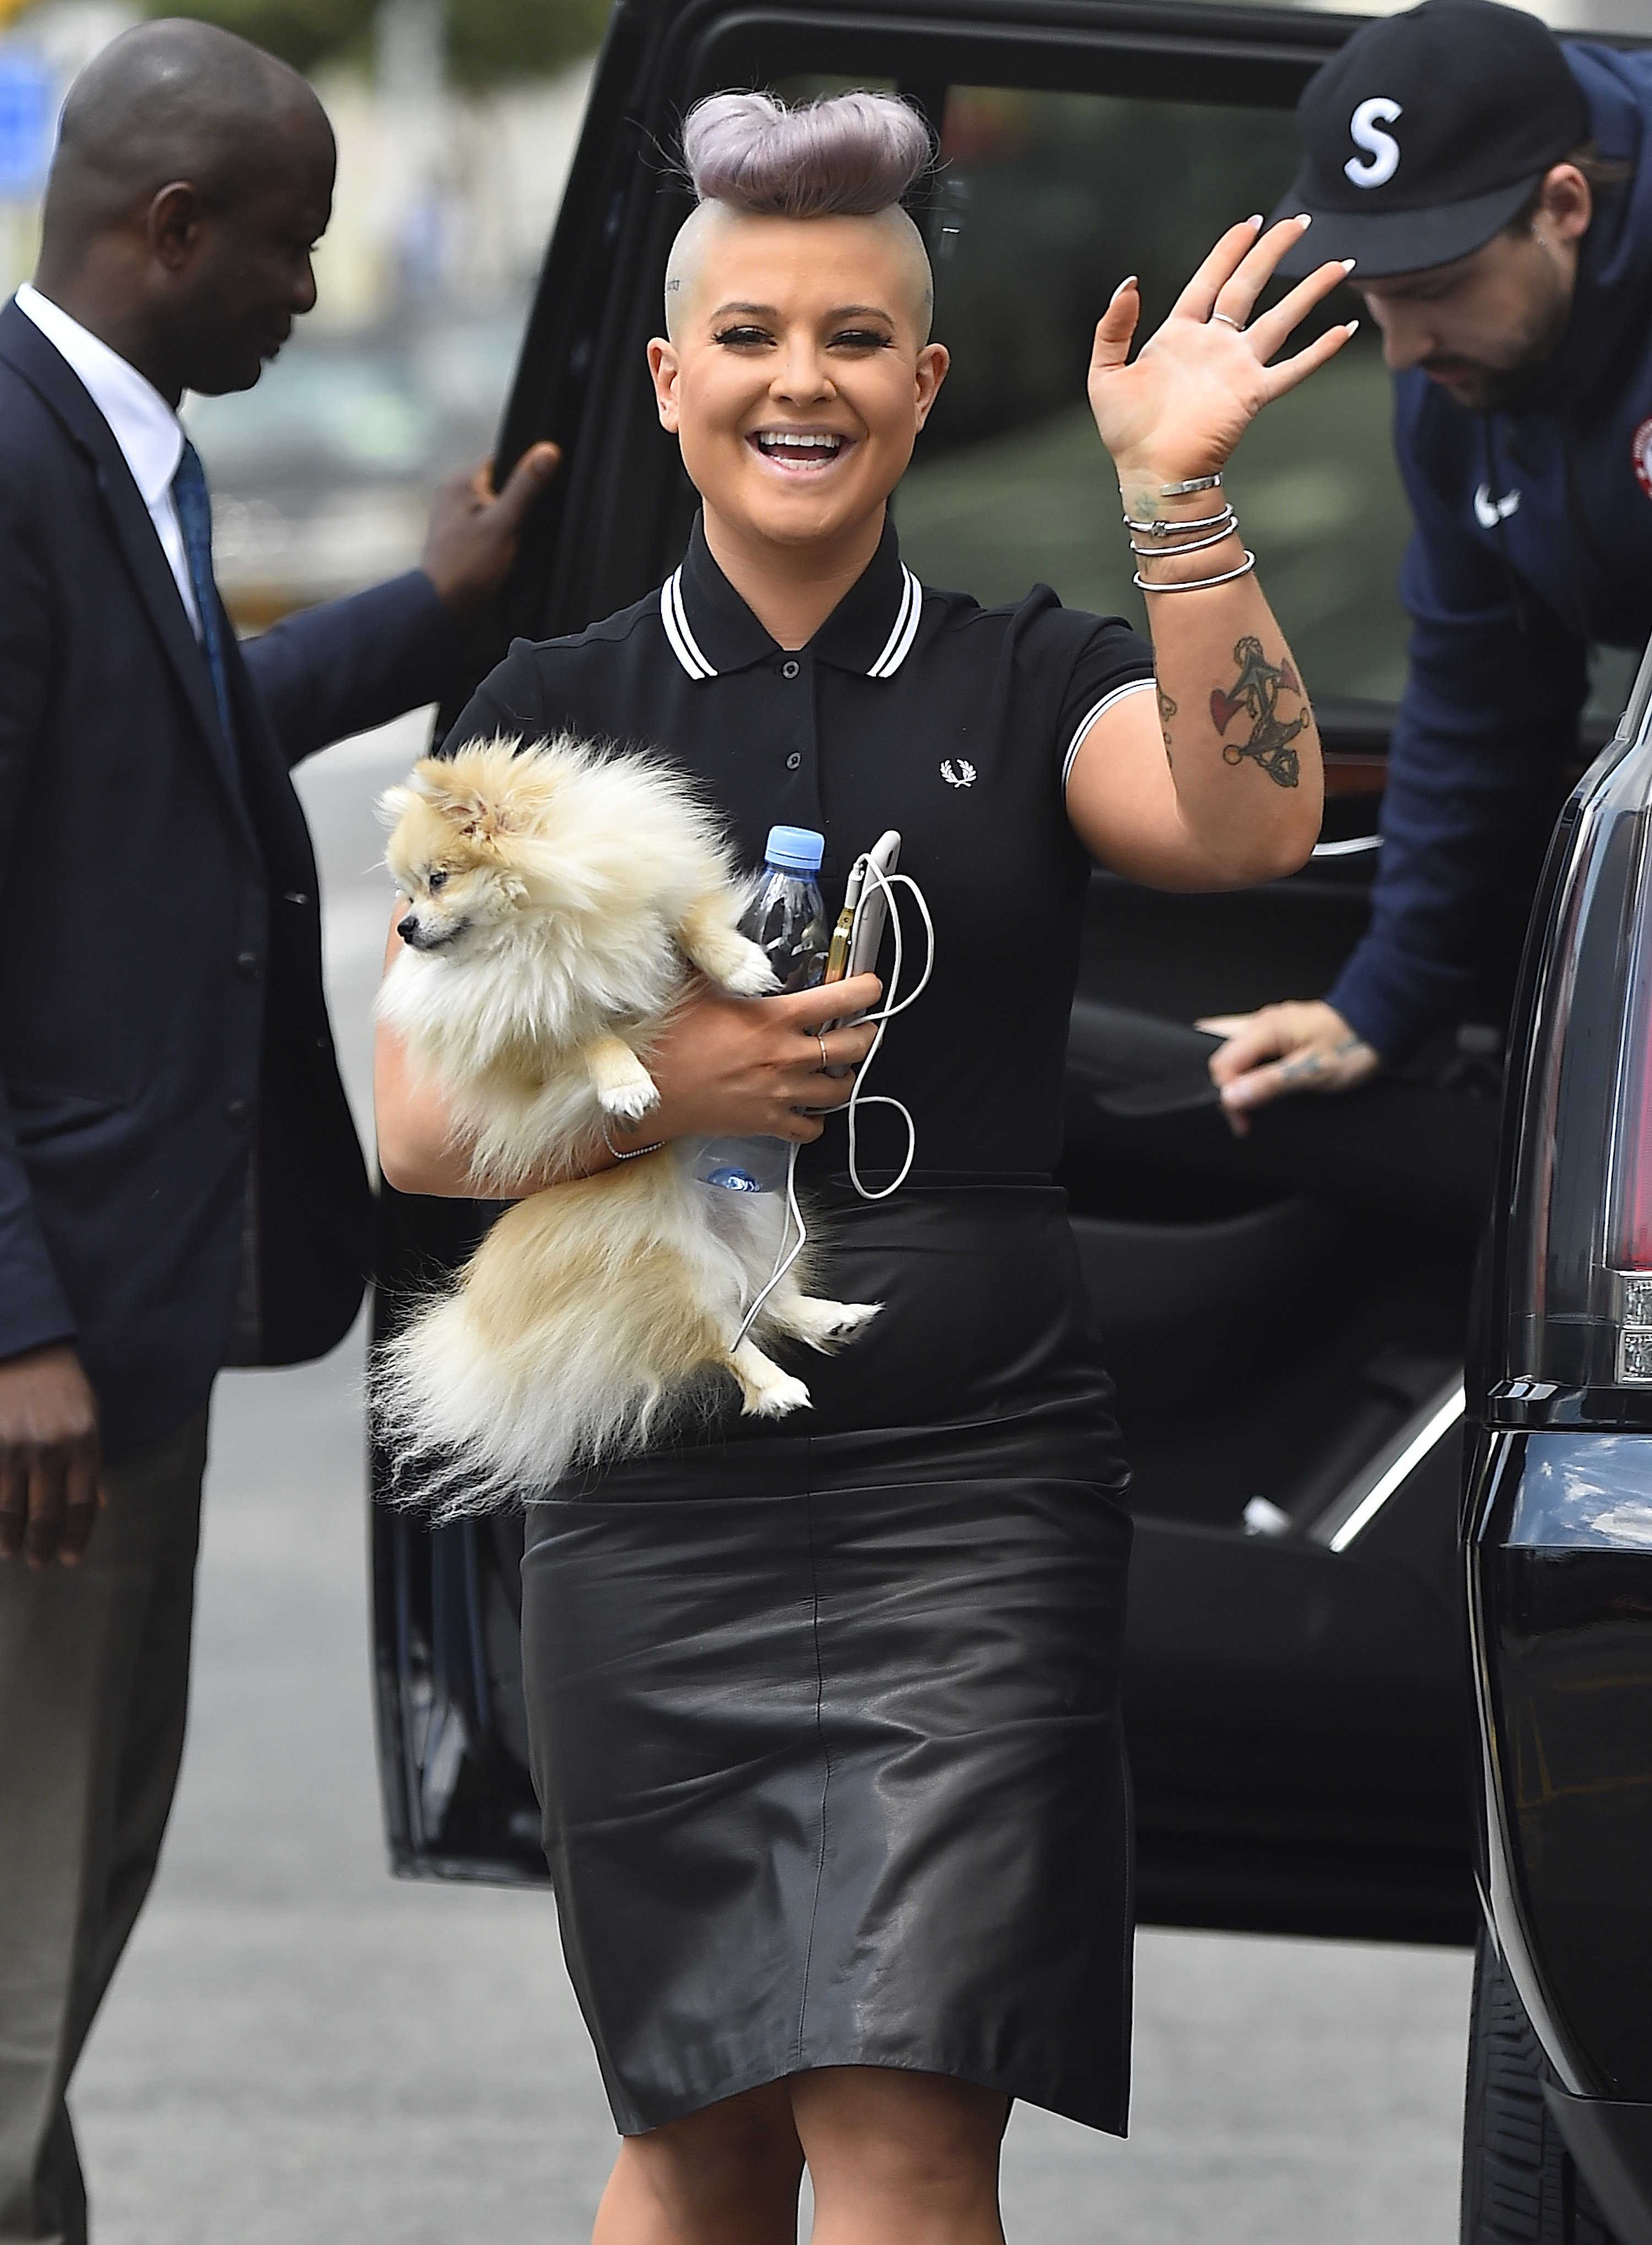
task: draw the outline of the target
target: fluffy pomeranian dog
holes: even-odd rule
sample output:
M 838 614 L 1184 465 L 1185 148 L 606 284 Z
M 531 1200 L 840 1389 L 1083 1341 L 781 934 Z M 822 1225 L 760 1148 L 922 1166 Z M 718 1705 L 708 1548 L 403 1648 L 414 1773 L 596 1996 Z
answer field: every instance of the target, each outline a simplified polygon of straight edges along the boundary
M 448 1516 L 489 1509 L 586 1465 L 633 1452 L 717 1370 L 735 1377 L 745 1412 L 777 1417 L 809 1404 L 808 1387 L 764 1353 L 761 1340 L 782 1335 L 830 1351 L 865 1326 L 879 1306 L 836 1303 L 805 1293 L 801 1261 L 773 1290 L 745 1339 L 740 1327 L 779 1260 L 787 1220 L 782 1196 L 732 1191 L 694 1178 L 690 1141 L 584 1176 L 581 1168 L 608 1128 L 637 1126 L 659 1100 L 647 1054 L 683 992 L 691 967 L 733 994 L 756 996 L 775 987 L 768 960 L 736 927 L 748 895 L 715 821 L 684 780 L 662 764 L 564 737 L 527 747 L 503 738 L 423 760 L 382 805 L 394 823 L 386 859 L 408 907 L 377 1011 L 402 1040 L 416 1074 L 439 1083 L 482 1197 L 547 1164 L 567 1178 L 508 1209 L 449 1289 L 424 1304 L 377 1358 L 372 1398 L 403 1488 Z

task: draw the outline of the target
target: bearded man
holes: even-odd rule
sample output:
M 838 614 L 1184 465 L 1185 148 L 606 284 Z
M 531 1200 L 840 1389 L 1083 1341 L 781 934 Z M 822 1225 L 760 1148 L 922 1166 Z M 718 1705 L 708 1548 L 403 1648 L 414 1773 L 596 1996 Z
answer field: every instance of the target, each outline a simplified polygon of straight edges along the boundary
M 1412 624 L 1408 677 L 1391 739 L 1371 926 L 1328 996 L 1202 1022 L 1227 1040 L 1210 1060 L 1229 1117 L 1242 1130 L 1250 1110 L 1283 1091 L 1344 1089 L 1408 1057 L 1434 1032 L 1506 1007 L 1541 855 L 1574 762 L 1593 645 L 1640 648 L 1652 634 L 1652 55 L 1556 39 L 1535 17 L 1491 0 L 1429 0 L 1407 13 L 1363 26 L 1310 82 L 1297 109 L 1307 158 L 1282 208 L 1311 213 L 1315 222 L 1281 273 L 1329 257 L 1356 259 L 1352 278 L 1381 332 L 1394 383 L 1394 444 L 1414 523 L 1399 587 Z

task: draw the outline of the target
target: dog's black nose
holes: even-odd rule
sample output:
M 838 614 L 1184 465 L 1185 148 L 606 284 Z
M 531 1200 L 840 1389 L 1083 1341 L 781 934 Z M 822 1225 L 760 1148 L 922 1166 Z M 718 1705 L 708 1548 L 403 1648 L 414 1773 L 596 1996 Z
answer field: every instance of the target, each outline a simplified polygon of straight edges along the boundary
M 397 923 L 396 933 L 405 944 L 416 945 L 418 933 L 418 923 L 415 915 L 410 912 Z

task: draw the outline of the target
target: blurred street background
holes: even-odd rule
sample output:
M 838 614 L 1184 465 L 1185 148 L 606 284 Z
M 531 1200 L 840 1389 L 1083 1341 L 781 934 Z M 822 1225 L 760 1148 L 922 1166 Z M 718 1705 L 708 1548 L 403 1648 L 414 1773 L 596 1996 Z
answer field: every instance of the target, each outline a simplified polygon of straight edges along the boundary
M 216 574 L 242 628 L 397 573 L 417 557 L 429 492 L 443 473 L 489 454 L 532 284 L 571 159 L 607 0 L 220 0 L 220 5 L 139 7 L 126 0 L 0 0 L 0 301 L 30 272 L 37 238 L 38 205 L 62 92 L 92 53 L 145 13 L 206 16 L 268 46 L 312 75 L 338 135 L 339 168 L 333 221 L 315 260 L 319 305 L 254 392 L 226 399 L 191 399 L 185 415 L 213 488 Z
M 370 1725 L 358 1333 L 322 1366 L 220 1382 L 209 1486 L 193 1729 L 184 1782 L 157 1890 L 98 2028 L 76 2096 L 101 2245 L 582 2245 L 613 2150 L 607 2115 L 542 1896 L 395 1884 L 384 1874 Z M 575 142 L 606 0 L 216 0 L 207 12 L 311 71 L 338 131 L 342 159 L 335 220 L 317 259 L 321 307 L 254 392 L 186 409 L 213 484 L 219 575 L 242 628 L 394 573 L 415 560 L 435 478 L 489 451 L 528 301 Z M 1006 2149 L 1010 2234 L 1023 2245 L 1447 2245 L 1453 2235 L 1469 1966 L 1466 1955 L 1148 1932 L 1141 1940 L 1135 2133 L 1122 2146 L 1034 2113 L 1017 2113 Z M 992 341 L 948 393 L 948 448 L 917 465 L 901 499 L 903 539 L 923 574 L 999 598 L 1046 575 L 1071 601 L 1117 606 L 1115 526 L 1073 504 L 1094 450 L 1059 326 L 1042 337 L 1006 319 L 992 232 L 1011 172 L 1039 193 L 1039 163 L 1103 183 L 1139 230 L 1127 139 L 1079 144 L 1063 96 L 960 101 L 943 193 L 961 250 L 942 274 L 943 304 Z M 1405 521 L 1388 458 L 1385 378 L 1368 337 L 1304 418 L 1247 453 L 1246 520 L 1269 537 L 1270 587 L 1335 691 L 1378 696 L 1396 685 L 1403 637 L 1391 586 Z M 350 1090 L 366 1131 L 369 1019 L 389 900 L 372 800 L 423 747 L 426 720 L 334 749 L 300 776 L 322 856 L 331 986 Z M 57 105 L 75 71 L 140 12 L 123 0 L 0 0 L 0 297 L 30 273 Z M 1565 0 L 1542 11 L 1560 28 L 1645 25 L 1645 0 Z M 1078 236 L 1064 277 L 1075 304 L 1121 269 Z M 1158 152 L 1154 177 L 1187 186 L 1192 168 Z M 1290 132 L 1285 119 L 1258 169 L 1278 173 Z M 1317 559 L 1333 534 L 1344 566 Z

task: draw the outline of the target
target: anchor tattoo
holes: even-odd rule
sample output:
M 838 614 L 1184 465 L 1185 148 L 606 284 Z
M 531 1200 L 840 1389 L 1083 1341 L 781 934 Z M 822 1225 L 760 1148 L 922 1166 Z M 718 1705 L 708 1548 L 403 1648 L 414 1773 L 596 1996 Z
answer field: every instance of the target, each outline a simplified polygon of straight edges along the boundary
M 1210 699 L 1211 719 L 1221 734 L 1242 710 L 1251 717 L 1253 729 L 1248 741 L 1226 743 L 1222 753 L 1225 763 L 1236 767 L 1246 757 L 1254 758 L 1270 779 L 1282 787 L 1294 788 L 1299 784 L 1299 760 L 1296 749 L 1289 745 L 1310 722 L 1307 710 L 1284 723 L 1276 712 L 1281 693 L 1301 694 L 1301 685 L 1289 663 L 1271 664 L 1266 661 L 1261 640 L 1247 634 L 1235 646 L 1234 655 L 1240 667 L 1239 675 L 1231 689 L 1213 688 Z

